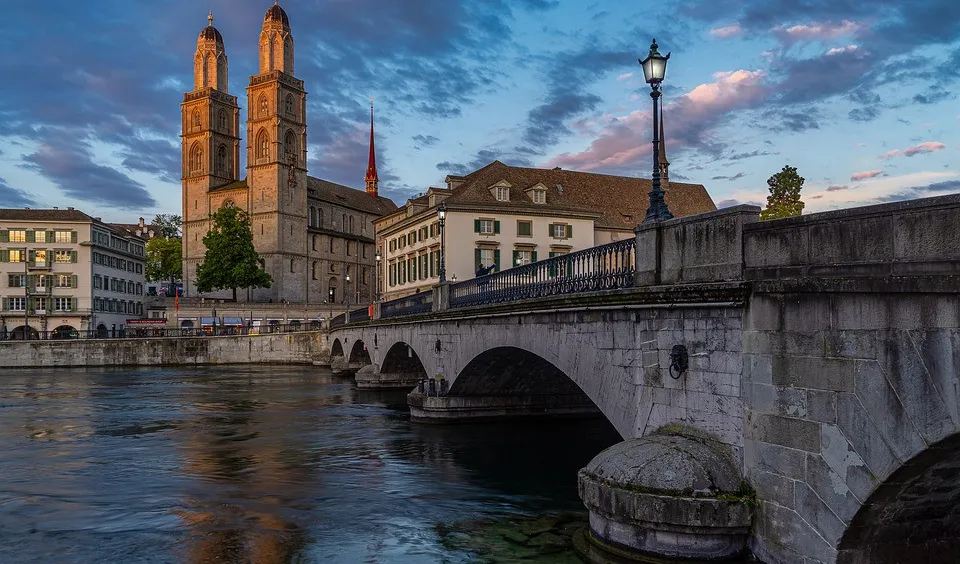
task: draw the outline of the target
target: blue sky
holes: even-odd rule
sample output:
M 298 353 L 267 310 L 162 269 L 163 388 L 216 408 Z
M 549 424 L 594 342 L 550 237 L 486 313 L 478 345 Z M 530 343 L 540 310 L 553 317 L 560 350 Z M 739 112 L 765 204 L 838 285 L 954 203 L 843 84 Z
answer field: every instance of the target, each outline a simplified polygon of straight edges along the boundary
M 309 174 L 360 188 L 366 168 L 368 99 L 376 98 L 378 159 L 382 192 L 399 203 L 454 173 L 464 173 L 497 159 L 507 163 L 650 176 L 651 101 L 636 59 L 645 57 L 652 36 L 671 54 L 665 85 L 666 138 L 672 179 L 704 184 L 718 205 L 766 201 L 766 179 L 788 163 L 807 179 L 803 193 L 809 212 L 960 191 L 960 173 L 955 166 L 960 127 L 960 3 L 955 0 L 708 0 L 704 1 L 542 0 L 284 0 L 296 43 L 296 68 L 308 91 Z M 7 81 L 0 93 L 0 207 L 73 206 L 111 221 L 180 211 L 179 102 L 192 84 L 192 58 L 210 7 L 225 41 L 230 67 L 230 92 L 240 97 L 242 121 L 246 110 L 245 86 L 256 69 L 257 37 L 269 0 L 103 0 L 94 2 L 52 0 L 6 4 L 0 28 L 0 67 Z

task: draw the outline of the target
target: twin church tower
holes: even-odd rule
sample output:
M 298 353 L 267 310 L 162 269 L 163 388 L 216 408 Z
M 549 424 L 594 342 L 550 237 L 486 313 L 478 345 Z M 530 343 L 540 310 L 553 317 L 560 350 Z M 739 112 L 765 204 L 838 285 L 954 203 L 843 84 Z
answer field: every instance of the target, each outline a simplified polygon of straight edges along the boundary
M 240 110 L 236 97 L 228 93 L 228 60 L 221 34 L 213 25 L 213 15 L 209 15 L 209 25 L 199 34 L 194 62 L 194 90 L 184 94 L 182 108 L 182 170 L 184 283 L 187 295 L 198 295 L 193 287 L 197 265 L 202 262 L 205 251 L 202 241 L 210 226 L 210 214 L 226 204 L 236 205 L 250 214 L 255 245 L 274 281 L 270 289 L 251 290 L 250 300 L 310 302 L 308 269 L 307 232 L 309 215 L 306 160 L 306 94 L 303 81 L 296 78 L 294 72 L 294 41 L 288 16 L 277 3 L 266 10 L 259 39 L 259 73 L 250 77 L 247 88 L 246 179 L 240 181 Z M 377 182 L 367 182 L 367 192 L 378 201 Z

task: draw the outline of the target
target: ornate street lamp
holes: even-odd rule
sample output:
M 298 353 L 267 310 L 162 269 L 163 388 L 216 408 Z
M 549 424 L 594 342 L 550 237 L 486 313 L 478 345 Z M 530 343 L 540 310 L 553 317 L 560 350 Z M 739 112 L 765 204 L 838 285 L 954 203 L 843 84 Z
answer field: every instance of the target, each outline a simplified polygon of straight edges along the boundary
M 345 323 L 349 323 L 350 311 L 350 293 L 352 293 L 350 274 L 346 274 L 346 278 L 345 295 L 346 300 Z
M 673 217 L 666 204 L 660 181 L 659 152 L 658 102 L 661 95 L 660 85 L 664 78 L 666 67 L 670 54 L 663 56 L 659 53 L 657 44 L 654 38 L 647 58 L 640 61 L 643 71 L 645 80 L 651 87 L 651 97 L 653 101 L 653 165 L 652 188 L 649 194 L 650 203 L 643 223 L 663 221 Z
M 375 254 L 376 265 L 375 280 L 376 293 L 375 294 L 375 302 L 380 302 L 379 274 L 381 266 L 382 255 L 379 247 L 377 247 Z
M 437 208 L 437 211 L 441 241 L 440 257 L 439 264 L 439 282 L 442 284 L 446 283 L 445 262 L 445 228 L 446 209 L 445 205 L 442 201 Z

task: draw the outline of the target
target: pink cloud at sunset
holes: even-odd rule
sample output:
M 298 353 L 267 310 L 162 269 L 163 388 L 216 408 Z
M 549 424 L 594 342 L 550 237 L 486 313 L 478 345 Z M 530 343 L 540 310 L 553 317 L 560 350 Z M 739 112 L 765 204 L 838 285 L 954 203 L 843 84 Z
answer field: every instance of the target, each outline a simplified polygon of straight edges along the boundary
M 699 85 L 673 102 L 667 104 L 664 111 L 668 132 L 668 148 L 675 143 L 686 145 L 696 145 L 707 139 L 710 133 L 710 128 L 719 123 L 726 114 L 734 110 L 754 107 L 766 99 L 769 93 L 764 83 L 765 75 L 761 70 L 742 70 L 714 73 L 714 82 Z M 600 136 L 592 142 L 586 150 L 578 153 L 562 153 L 543 165 L 551 168 L 557 166 L 585 171 L 603 168 L 636 168 L 642 156 L 649 154 L 651 150 L 650 144 L 637 141 L 647 137 L 651 127 L 651 108 L 645 108 L 615 119 L 603 129 Z
M 723 39 L 733 37 L 741 34 L 742 30 L 739 22 L 734 24 L 712 29 L 709 31 L 709 35 L 716 38 Z
M 851 181 L 859 181 L 876 177 L 884 173 L 882 170 L 874 170 L 870 171 L 856 173 L 852 174 L 850 178 Z
M 800 41 L 816 41 L 835 38 L 855 33 L 860 30 L 862 26 L 857 22 L 846 20 L 836 23 L 832 22 L 816 23 L 805 25 L 781 26 L 777 27 L 772 30 L 773 33 L 779 36 L 785 41 L 793 42 Z
M 904 149 L 903 154 L 908 157 L 913 156 L 917 154 L 928 153 L 946 149 L 946 145 L 940 142 L 926 142 Z

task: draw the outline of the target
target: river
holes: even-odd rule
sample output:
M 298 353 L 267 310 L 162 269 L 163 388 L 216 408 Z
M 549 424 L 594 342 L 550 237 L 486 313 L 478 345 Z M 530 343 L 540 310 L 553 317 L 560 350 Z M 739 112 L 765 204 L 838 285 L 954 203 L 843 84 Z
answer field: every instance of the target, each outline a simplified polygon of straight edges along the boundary
M 402 393 L 359 392 L 349 379 L 333 378 L 327 369 L 301 366 L 233 366 L 191 368 L 2 370 L 0 386 L 0 561 L 7 563 L 289 563 L 340 562 L 348 563 L 579 562 L 565 543 L 586 516 L 576 492 L 576 471 L 603 449 L 621 439 L 605 420 L 539 420 L 441 426 L 410 423 Z

